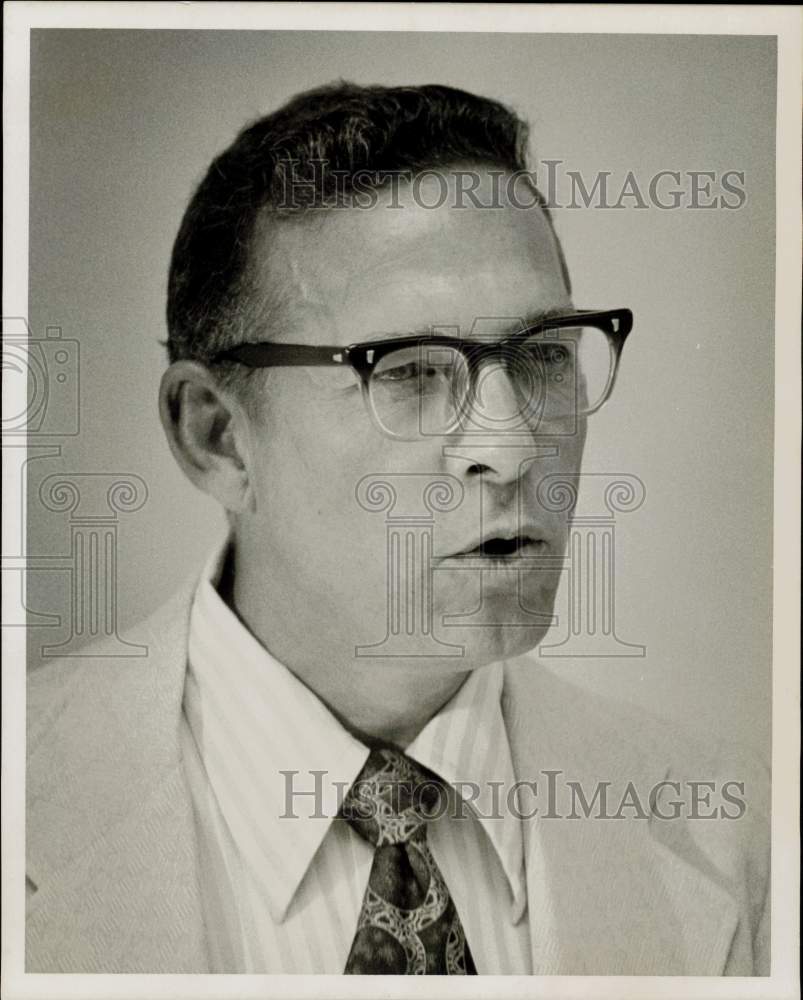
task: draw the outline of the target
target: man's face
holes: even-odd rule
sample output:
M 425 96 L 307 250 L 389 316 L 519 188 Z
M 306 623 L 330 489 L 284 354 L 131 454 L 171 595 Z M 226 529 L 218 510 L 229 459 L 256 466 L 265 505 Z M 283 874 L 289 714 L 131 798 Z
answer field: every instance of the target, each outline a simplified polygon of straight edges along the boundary
M 273 653 L 292 666 L 294 658 L 327 655 L 342 661 L 375 651 L 377 669 L 463 670 L 531 649 L 543 636 L 553 603 L 566 536 L 566 512 L 545 511 L 535 493 L 543 475 L 579 472 L 585 433 L 584 421 L 528 430 L 515 416 L 522 404 L 503 369 L 491 365 L 482 372 L 481 404 L 457 432 L 402 441 L 386 437 L 369 418 L 355 374 L 346 368 L 276 368 L 267 375 L 264 404 L 250 423 L 249 470 L 254 502 L 237 526 L 237 574 L 247 592 L 250 622 Z M 373 210 L 342 209 L 271 227 L 269 241 L 255 248 L 257 267 L 287 302 L 282 333 L 270 339 L 313 345 L 345 345 L 439 327 L 457 336 L 495 339 L 521 328 L 522 319 L 571 307 L 553 236 L 540 209 L 455 207 L 454 187 L 441 208 L 423 207 L 437 202 L 441 188 L 433 181 L 420 187 L 418 203 L 404 186 L 391 209 L 389 192 Z M 455 491 L 450 511 L 429 510 L 423 497 L 428 484 L 445 477 Z M 483 555 L 475 546 L 491 537 L 506 540 L 519 533 L 527 540 L 508 555 Z M 369 487 L 374 480 L 396 491 L 396 506 L 383 510 L 383 486 Z M 490 179 L 483 174 L 482 203 L 490 202 Z

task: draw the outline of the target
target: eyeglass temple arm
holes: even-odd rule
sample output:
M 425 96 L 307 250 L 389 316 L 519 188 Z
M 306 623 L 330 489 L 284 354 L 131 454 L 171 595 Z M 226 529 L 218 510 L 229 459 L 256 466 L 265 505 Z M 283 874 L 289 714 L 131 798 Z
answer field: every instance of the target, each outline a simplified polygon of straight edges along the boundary
M 216 356 L 215 361 L 237 361 L 253 367 L 294 366 L 326 366 L 347 364 L 347 352 L 343 347 L 333 346 L 299 345 L 275 343 L 251 343 L 239 345 Z

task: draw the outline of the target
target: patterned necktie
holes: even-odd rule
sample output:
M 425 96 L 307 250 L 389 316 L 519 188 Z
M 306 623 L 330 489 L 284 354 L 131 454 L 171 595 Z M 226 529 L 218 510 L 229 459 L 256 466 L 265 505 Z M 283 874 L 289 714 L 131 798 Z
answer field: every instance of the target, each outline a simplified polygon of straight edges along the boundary
M 444 803 L 441 780 L 395 749 L 374 749 L 346 797 L 339 814 L 376 849 L 354 939 L 344 974 L 473 975 L 477 974 L 455 905 L 426 841 L 426 824 Z

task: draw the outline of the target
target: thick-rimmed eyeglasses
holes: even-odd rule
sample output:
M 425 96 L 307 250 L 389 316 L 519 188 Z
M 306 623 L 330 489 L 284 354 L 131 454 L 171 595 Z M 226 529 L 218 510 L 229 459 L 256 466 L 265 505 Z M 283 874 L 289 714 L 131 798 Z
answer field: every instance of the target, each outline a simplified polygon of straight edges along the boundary
M 490 430 L 529 431 L 594 413 L 604 404 L 612 392 L 625 339 L 632 329 L 633 317 L 629 308 L 603 311 L 576 311 L 551 317 L 497 340 L 461 339 L 436 333 L 383 339 L 342 346 L 319 346 L 265 342 L 244 343 L 215 355 L 213 362 L 236 362 L 250 368 L 348 366 L 356 373 L 369 414 L 379 430 L 393 438 L 407 440 L 460 432 L 469 420 Z M 507 413 L 492 412 L 486 404 L 486 378 L 501 371 L 507 376 L 513 397 Z

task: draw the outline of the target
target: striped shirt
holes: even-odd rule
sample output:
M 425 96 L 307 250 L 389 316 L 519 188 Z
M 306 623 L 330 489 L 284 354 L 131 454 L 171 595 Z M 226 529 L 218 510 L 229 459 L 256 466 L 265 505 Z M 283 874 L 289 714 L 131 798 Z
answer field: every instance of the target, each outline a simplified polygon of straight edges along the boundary
M 197 589 L 191 614 L 182 734 L 185 765 L 197 821 L 201 883 L 211 971 L 249 973 L 342 973 L 353 940 L 373 857 L 373 848 L 345 822 L 331 822 L 343 797 L 366 761 L 369 749 L 349 733 L 315 695 L 267 651 L 228 608 L 215 589 L 226 549 L 212 557 Z M 500 791 L 516 782 L 501 705 L 502 664 L 495 664 L 472 672 L 455 696 L 426 725 L 404 752 L 447 782 L 450 807 L 427 825 L 429 846 L 454 899 L 479 974 L 531 974 L 531 963 L 521 822 L 500 804 Z

